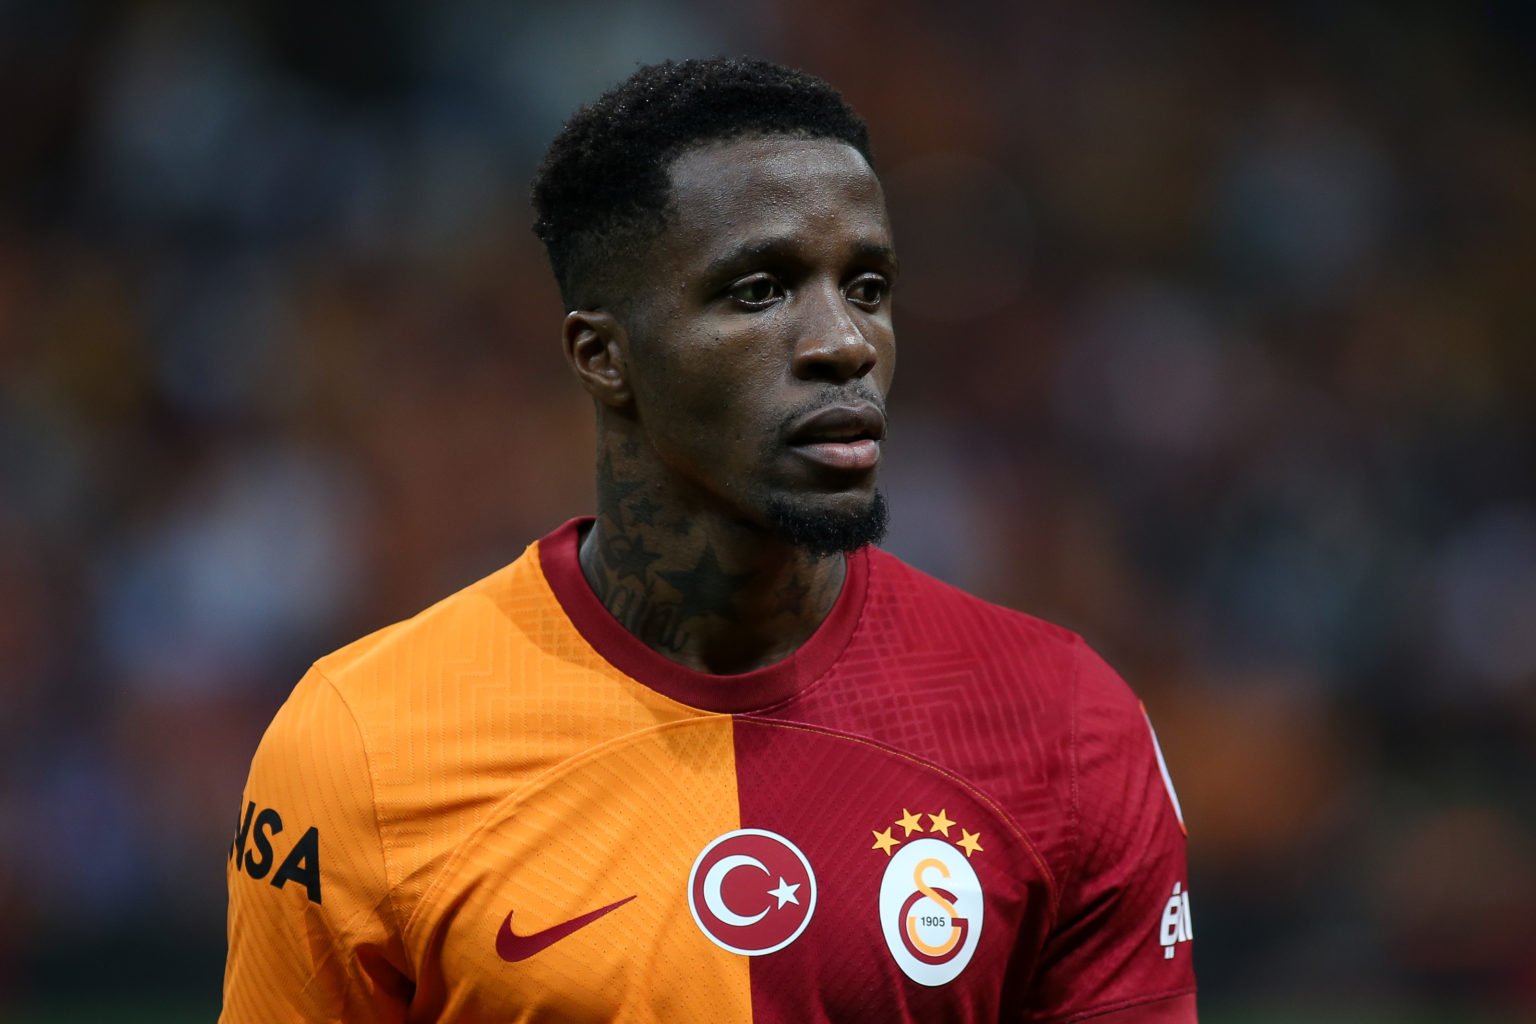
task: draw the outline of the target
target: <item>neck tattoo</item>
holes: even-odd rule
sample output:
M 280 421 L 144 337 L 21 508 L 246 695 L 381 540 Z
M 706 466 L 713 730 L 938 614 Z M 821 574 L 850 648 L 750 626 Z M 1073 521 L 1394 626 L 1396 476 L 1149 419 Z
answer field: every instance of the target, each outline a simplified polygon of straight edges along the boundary
M 731 545 L 679 510 L 670 507 L 664 495 L 644 486 L 638 446 L 631 442 L 604 450 L 597 469 L 598 519 L 580 547 L 581 569 L 600 601 L 624 628 L 656 651 L 678 662 L 708 671 L 744 671 L 787 655 L 815 630 L 835 602 L 843 577 L 842 557 L 817 559 L 799 551 L 773 561 L 724 558 Z

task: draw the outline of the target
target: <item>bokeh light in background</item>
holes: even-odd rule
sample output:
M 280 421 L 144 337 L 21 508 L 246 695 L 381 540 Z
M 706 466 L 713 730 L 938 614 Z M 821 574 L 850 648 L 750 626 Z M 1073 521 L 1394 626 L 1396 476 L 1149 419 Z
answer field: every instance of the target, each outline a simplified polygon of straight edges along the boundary
M 246 767 L 262 727 L 310 660 L 488 573 L 591 500 L 591 416 L 558 355 L 558 298 L 527 224 L 526 180 L 562 117 L 647 59 L 748 52 L 806 67 L 832 80 L 870 121 L 906 268 L 895 305 L 902 347 L 889 475 L 895 552 L 981 595 L 1057 620 L 1087 635 L 1141 691 L 1158 724 L 1187 814 L 1206 1020 L 1499 1021 L 1536 1017 L 1536 22 L 1526 4 L 1292 4 L 1287 12 L 1145 0 L 719 5 L 699 2 L 0 3 L 0 922 L 0 1018 L 62 1020 L 71 1006 L 121 1019 L 211 1018 L 223 959 L 224 863 Z

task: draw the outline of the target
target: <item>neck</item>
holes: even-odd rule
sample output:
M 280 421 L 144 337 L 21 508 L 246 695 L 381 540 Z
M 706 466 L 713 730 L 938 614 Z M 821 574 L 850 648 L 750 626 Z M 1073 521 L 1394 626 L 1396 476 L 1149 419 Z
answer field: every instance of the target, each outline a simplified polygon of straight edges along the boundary
M 847 565 L 841 555 L 816 558 L 798 547 L 764 537 L 760 531 L 719 517 L 684 508 L 668 490 L 646 486 L 638 442 L 607 444 L 599 451 L 597 520 L 580 546 L 580 564 L 588 584 L 617 621 L 655 651 L 690 668 L 714 674 L 736 674 L 773 664 L 794 652 L 826 618 L 841 591 Z

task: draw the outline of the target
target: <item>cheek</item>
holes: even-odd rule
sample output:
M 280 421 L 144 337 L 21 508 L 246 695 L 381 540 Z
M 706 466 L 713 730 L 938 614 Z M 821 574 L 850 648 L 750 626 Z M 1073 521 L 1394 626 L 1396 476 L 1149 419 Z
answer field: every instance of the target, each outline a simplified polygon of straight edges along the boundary
M 697 414 L 707 414 L 714 419 L 741 419 L 783 380 L 788 368 L 768 332 L 706 328 L 672 336 L 643 367 L 646 392 L 652 403 L 686 404 Z
M 894 334 L 888 319 L 883 322 L 871 327 L 871 332 L 867 336 L 877 350 L 877 359 L 872 375 L 882 393 L 887 392 L 895 373 L 897 350 Z
M 778 425 L 771 414 L 774 393 L 782 372 L 757 346 L 719 334 L 707 334 L 657 354 L 634 379 L 640 419 L 663 457 L 680 457 L 693 461 L 739 461 L 754 456 L 776 433 Z

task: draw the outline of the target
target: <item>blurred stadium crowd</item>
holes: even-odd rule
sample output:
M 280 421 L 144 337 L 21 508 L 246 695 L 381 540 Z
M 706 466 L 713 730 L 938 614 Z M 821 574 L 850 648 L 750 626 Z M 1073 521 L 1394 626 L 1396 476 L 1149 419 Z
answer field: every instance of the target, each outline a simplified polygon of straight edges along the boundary
M 806 67 L 835 82 L 870 122 L 905 265 L 895 305 L 902 349 L 889 458 L 894 551 L 945 579 L 1080 630 L 1138 687 L 1158 724 L 1190 826 L 1197 953 L 1208 1019 L 1501 1020 L 1536 1016 L 1536 740 L 1536 20 L 1523 3 L 1210 5 L 1128 0 L 1029 3 L 784 2 L 741 13 L 699 1 L 86 3 L 0 3 L 0 1010 L 72 997 L 216 1004 L 223 951 L 223 869 L 247 762 L 263 726 L 310 659 L 486 574 L 591 501 L 590 414 L 558 355 L 559 302 L 529 226 L 525 182 L 562 117 L 646 59 L 744 51 Z

